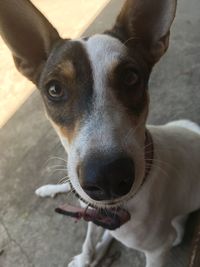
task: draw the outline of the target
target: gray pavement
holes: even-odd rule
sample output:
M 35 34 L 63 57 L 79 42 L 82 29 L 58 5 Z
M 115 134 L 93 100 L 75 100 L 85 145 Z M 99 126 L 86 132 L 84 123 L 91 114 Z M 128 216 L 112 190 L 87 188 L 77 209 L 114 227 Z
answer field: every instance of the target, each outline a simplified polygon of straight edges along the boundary
M 86 226 L 84 222 L 75 223 L 70 219 L 54 213 L 54 208 L 70 197 L 60 196 L 54 199 L 39 199 L 34 194 L 34 190 L 41 185 L 48 183 L 56 183 L 65 175 L 63 168 L 64 162 L 60 158 L 66 159 L 66 156 L 57 136 L 45 117 L 42 104 L 38 92 L 34 92 L 26 102 L 7 123 L 1 130 L 0 135 L 0 243 L 0 267 L 65 267 L 72 257 L 80 251 L 85 232 Z M 172 31 L 170 48 L 167 54 L 156 67 L 150 81 L 151 105 L 149 117 L 149 123 L 161 124 L 174 119 L 187 118 L 200 124 L 200 0 L 179 0 L 177 15 Z M 144 267 L 144 258 L 142 254 L 124 247 L 115 241 L 108 255 L 116 254 L 121 256 L 113 263 L 112 267 Z M 195 220 L 195 214 L 188 224 L 186 236 L 182 245 L 172 250 L 167 267 L 187 267 L 188 259 Z M 113 0 L 87 30 L 86 34 L 105 29 L 123 0 Z

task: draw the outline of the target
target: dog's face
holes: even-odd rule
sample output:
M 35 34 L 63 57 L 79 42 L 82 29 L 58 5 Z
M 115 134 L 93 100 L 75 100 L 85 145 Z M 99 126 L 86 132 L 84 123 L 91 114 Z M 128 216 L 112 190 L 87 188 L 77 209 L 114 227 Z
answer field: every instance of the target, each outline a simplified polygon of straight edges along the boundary
M 76 40 L 65 40 L 60 37 L 57 32 L 39 11 L 28 0 L 7 0 L 0 3 L 0 27 L 2 36 L 8 44 L 12 51 L 17 68 L 27 77 L 35 83 L 39 89 L 43 98 L 48 116 L 59 136 L 68 154 L 68 172 L 72 185 L 81 198 L 94 206 L 101 207 L 118 205 L 130 198 L 136 193 L 144 178 L 145 170 L 144 148 L 145 140 L 145 122 L 148 111 L 148 82 L 150 73 L 153 66 L 165 52 L 168 46 L 169 30 L 175 14 L 176 0 L 147 0 L 143 1 L 137 0 L 127 0 L 112 29 L 102 34 Z
M 148 105 L 147 84 L 149 72 L 144 62 L 138 61 L 136 57 L 130 55 L 127 47 L 118 39 L 106 34 L 100 34 L 86 39 L 62 41 L 52 52 L 43 70 L 39 84 L 39 88 L 44 100 L 48 116 L 59 135 L 62 142 L 68 154 L 68 172 L 73 186 L 79 195 L 88 202 L 98 205 L 120 201 L 136 191 L 144 176 L 144 123 L 147 115 Z

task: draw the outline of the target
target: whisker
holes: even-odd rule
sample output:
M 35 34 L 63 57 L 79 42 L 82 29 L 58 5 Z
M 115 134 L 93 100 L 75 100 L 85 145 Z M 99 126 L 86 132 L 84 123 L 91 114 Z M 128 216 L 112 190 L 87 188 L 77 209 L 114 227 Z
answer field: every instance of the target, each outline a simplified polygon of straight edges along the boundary
M 143 148 L 144 149 L 148 148 L 148 147 L 153 145 L 153 142 L 151 142 L 149 143 L 144 145 Z M 152 151 L 151 150 L 151 152 L 152 152 Z
M 67 170 L 67 166 L 65 165 L 52 165 L 47 168 L 51 169 L 59 167 L 63 167 L 64 168 L 65 166 Z
M 169 178 L 169 174 L 160 166 L 158 164 L 154 164 L 154 167 L 159 169 L 163 174 L 164 175 L 168 178 Z M 147 172 L 148 168 L 149 167 L 153 165 L 150 164 L 146 164 L 145 169 Z
M 51 159 L 52 160 L 56 159 L 61 160 L 67 163 L 68 163 L 67 160 L 64 159 L 60 157 L 54 156 L 56 157 L 52 157 L 47 160 L 48 163 Z
M 68 176 L 69 175 L 65 176 L 59 180 L 60 181 L 56 184 L 60 184 L 69 182 L 70 180 Z
M 66 197 L 68 198 L 72 196 L 70 195 L 73 195 L 75 191 L 76 190 L 72 189 L 70 191 L 66 193 Z
M 58 168 L 60 169 L 56 169 L 52 170 L 53 173 L 57 171 L 66 171 L 67 173 L 67 169 L 63 168 Z
M 125 137 L 123 142 L 125 147 L 129 146 L 128 145 L 128 140 L 131 135 L 134 136 L 143 124 L 143 122 L 140 122 L 135 128 L 131 127 L 127 133 Z
M 109 217 L 109 215 L 107 207 L 104 208 L 106 209 L 101 208 L 101 210 L 104 210 L 107 217 Z
M 87 217 L 86 216 L 87 211 L 89 207 L 89 205 L 88 203 L 85 209 L 83 214 L 83 218 Z
M 117 211 L 118 207 L 116 206 L 114 211 L 113 214 L 114 219 L 115 218 L 117 214 Z
M 58 182 L 58 184 L 65 184 L 69 182 L 69 179 L 68 179 L 65 181 Z
M 137 40 L 141 39 L 135 36 L 133 36 L 131 37 L 124 42 L 123 44 L 126 45 L 129 41 L 133 40 Z
M 164 161 L 154 158 L 150 159 L 152 158 L 147 158 L 149 159 L 145 159 L 148 164 L 149 160 L 151 162 L 152 161 L 154 166 L 155 162 L 156 163 L 160 164 L 165 165 L 170 168 L 174 170 L 176 169 L 174 165 L 173 165 L 168 162 Z

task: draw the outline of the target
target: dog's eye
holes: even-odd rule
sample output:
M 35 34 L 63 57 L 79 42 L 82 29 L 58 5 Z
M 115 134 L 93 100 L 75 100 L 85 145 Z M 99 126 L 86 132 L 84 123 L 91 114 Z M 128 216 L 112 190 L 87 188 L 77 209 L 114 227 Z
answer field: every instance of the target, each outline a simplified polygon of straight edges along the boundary
M 59 81 L 55 80 L 54 80 L 50 82 L 49 82 L 46 87 L 47 93 L 48 98 L 51 100 L 55 101 L 64 100 L 62 99 L 66 98 L 66 93 L 62 85 Z
M 136 70 L 132 68 L 127 68 L 124 72 L 123 78 L 123 82 L 125 86 L 130 87 L 132 87 L 137 84 L 139 80 L 139 76 Z

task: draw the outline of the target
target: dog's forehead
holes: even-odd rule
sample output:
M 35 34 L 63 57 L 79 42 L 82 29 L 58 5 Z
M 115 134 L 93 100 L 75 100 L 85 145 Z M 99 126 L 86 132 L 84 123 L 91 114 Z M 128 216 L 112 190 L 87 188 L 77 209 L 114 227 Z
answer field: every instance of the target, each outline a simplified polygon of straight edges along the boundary
M 98 65 L 98 69 L 99 67 L 105 68 L 105 65 L 111 65 L 115 62 L 122 58 L 126 53 L 126 48 L 124 44 L 118 39 L 106 34 L 97 34 L 90 37 L 77 39 L 73 40 L 65 40 L 56 46 L 49 58 L 47 62 L 47 67 L 44 74 L 46 75 L 52 72 L 61 63 L 68 62 L 72 63 L 73 67 L 74 67 L 74 71 L 81 66 L 84 66 L 86 71 L 90 67 L 94 68 L 93 70 L 94 72 Z
M 97 67 L 101 66 L 102 63 L 112 64 L 112 62 L 118 60 L 125 55 L 126 50 L 125 47 L 122 42 L 118 40 L 118 39 L 105 34 L 97 34 L 87 39 L 83 44 L 92 63 Z
M 88 39 L 87 41 L 83 42 L 83 45 L 89 58 L 90 65 L 92 70 L 93 82 L 93 91 L 96 97 L 96 101 L 102 100 L 102 93 L 105 101 L 105 93 L 108 88 L 108 78 L 112 73 L 114 69 L 123 57 L 125 57 L 126 49 L 124 45 L 117 39 L 108 35 L 104 34 L 96 34 Z M 98 95 L 98 100 L 97 98 Z

